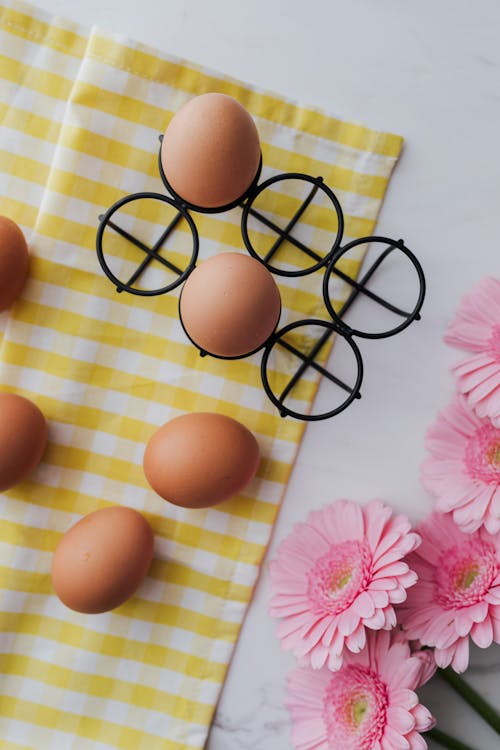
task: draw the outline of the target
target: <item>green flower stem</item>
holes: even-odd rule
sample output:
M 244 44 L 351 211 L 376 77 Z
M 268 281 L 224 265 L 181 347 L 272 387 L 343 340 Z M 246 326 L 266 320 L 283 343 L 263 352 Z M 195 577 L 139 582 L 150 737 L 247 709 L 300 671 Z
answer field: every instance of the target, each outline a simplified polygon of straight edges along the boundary
M 447 669 L 438 669 L 438 673 L 467 703 L 500 735 L 500 716 L 494 708 L 487 702 L 466 682 L 455 671 L 448 667 Z
M 424 733 L 426 737 L 430 737 L 436 742 L 449 750 L 475 750 L 474 748 L 437 729 L 432 729 Z

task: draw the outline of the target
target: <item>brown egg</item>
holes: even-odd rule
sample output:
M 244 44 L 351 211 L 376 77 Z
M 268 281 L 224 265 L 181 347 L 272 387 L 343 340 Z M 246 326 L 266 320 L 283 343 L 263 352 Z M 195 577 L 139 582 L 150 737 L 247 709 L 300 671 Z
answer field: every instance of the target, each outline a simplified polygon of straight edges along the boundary
M 213 413 L 192 413 L 177 417 L 159 428 L 149 441 L 144 454 L 144 469 L 146 477 L 151 486 L 162 498 L 185 508 L 202 508 L 217 504 L 241 492 L 255 474 L 260 458 L 258 443 L 253 435 L 244 425 L 229 417 Z
M 101 613 L 115 608 L 132 596 L 146 576 L 152 560 L 154 539 L 152 530 L 145 518 L 135 510 L 120 505 L 95 511 L 82 518 L 64 534 L 54 553 L 51 572 L 52 582 L 57 595 L 65 605 L 76 611 L 89 614 Z
M 39 463 L 46 446 L 47 438 L 47 426 L 45 418 L 40 410 L 33 402 L 16 394 L 2 393 L 0 397 L 0 492 L 8 489 L 26 478 L 36 467 Z
M 188 336 L 203 351 L 221 357 L 237 357 L 244 356 L 260 348 L 274 331 L 280 315 L 281 305 L 279 290 L 270 272 L 257 259 L 238 253 L 222 253 L 203 262 L 189 276 L 183 288 L 180 301 L 181 321 Z
M 4 216 L 0 216 L 0 311 L 7 309 L 20 293 L 27 277 L 29 260 L 28 248 L 23 233 L 16 223 Z
M 165 132 L 161 149 L 161 160 L 164 173 L 173 190 L 185 201 L 203 208 L 213 208 L 222 207 L 240 198 L 247 190 L 256 176 L 260 160 L 260 146 L 258 133 L 254 121 L 244 107 L 231 97 L 220 93 L 207 93 L 190 100 L 175 114 Z

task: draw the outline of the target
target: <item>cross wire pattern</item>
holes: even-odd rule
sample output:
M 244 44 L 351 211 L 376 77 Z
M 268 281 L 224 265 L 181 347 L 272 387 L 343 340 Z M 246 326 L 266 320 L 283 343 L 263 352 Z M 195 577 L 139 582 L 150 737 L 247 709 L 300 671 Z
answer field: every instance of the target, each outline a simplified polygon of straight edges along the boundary
M 395 314 L 408 319 L 412 316 L 411 312 L 404 311 L 370 290 L 365 285 L 382 263 L 395 249 L 399 249 L 403 241 L 399 240 L 396 242 L 391 242 L 386 249 L 372 264 L 360 281 L 354 279 L 340 270 L 333 264 L 330 271 L 354 288 L 350 295 L 336 314 L 340 319 L 345 314 L 359 294 L 363 294 Z M 420 315 L 418 311 L 412 318 L 416 320 L 420 320 Z M 339 255 L 343 254 L 348 246 L 345 247 Z M 369 239 L 363 237 L 361 241 Z
M 267 266 L 271 272 L 285 276 L 299 276 L 311 273 L 327 264 L 340 242 L 343 232 L 343 216 L 341 207 L 335 195 L 326 184 L 321 176 L 314 177 L 300 173 L 285 173 L 270 178 L 260 185 L 247 199 L 240 204 L 243 208 L 242 223 L 242 236 L 248 251 Z M 314 199 L 320 189 L 329 199 L 337 215 L 338 227 L 334 243 L 328 253 L 323 256 L 292 235 L 292 231 Z M 290 179 L 312 183 L 312 187 L 284 228 L 277 224 L 254 206 L 255 199 L 273 184 Z M 273 267 L 270 262 L 285 240 L 287 241 L 316 262 L 313 266 L 297 271 L 289 271 Z M 249 214 L 277 234 L 277 238 L 264 257 L 260 256 L 253 247 L 248 232 L 247 222 Z
M 302 360 L 298 368 L 277 398 L 282 416 L 287 416 L 290 412 L 283 403 L 310 366 L 351 395 L 341 407 L 339 411 L 346 407 L 353 398 L 361 398 L 360 392 L 342 381 L 317 362 L 316 358 L 332 336 L 336 333 L 343 336 L 351 345 L 354 331 L 342 321 L 342 318 L 361 293 L 409 322 L 420 319 L 419 308 L 413 312 L 406 312 L 368 289 L 366 285 L 387 257 L 396 249 L 401 249 L 403 241 L 387 240 L 387 247 L 369 267 L 361 278 L 357 281 L 336 267 L 336 262 L 353 243 L 340 250 L 325 273 L 325 303 L 329 277 L 333 273 L 352 287 L 351 293 L 338 311 L 334 313 L 331 303 L 327 304 L 327 308 L 337 322 L 339 327 L 328 327 L 316 342 L 310 352 L 306 354 L 280 337 L 284 330 L 274 337 L 270 348 L 276 344 L 284 348 Z M 285 238 L 285 233 L 294 226 L 307 206 L 302 205 L 287 226 L 271 249 L 273 253 Z M 288 239 L 313 257 L 320 257 L 294 238 L 288 236 Z M 308 206 L 317 189 L 317 185 L 306 198 Z M 356 241 L 357 245 L 372 238 L 367 237 Z M 376 334 L 372 337 L 381 337 L 386 334 Z
M 269 263 L 280 248 L 284 241 L 288 241 L 304 253 L 319 263 L 323 262 L 325 258 L 292 235 L 292 231 L 314 199 L 319 189 L 324 183 L 323 178 L 319 176 L 313 180 L 312 187 L 298 208 L 285 227 L 281 227 L 250 205 L 247 208 L 247 212 L 278 235 L 271 247 L 262 259 L 265 264 Z M 354 393 L 352 387 L 342 381 L 320 364 L 316 360 L 322 349 L 334 332 L 334 330 L 326 330 L 308 354 L 306 354 L 278 336 L 275 342 L 299 358 L 302 362 L 277 399 L 282 406 L 285 400 L 307 369 L 311 367 L 332 382 L 350 394 Z M 287 409 L 283 408 L 280 413 L 282 417 L 287 415 Z M 361 394 L 357 392 L 354 398 L 361 398 Z
M 96 246 L 99 262 L 105 274 L 114 284 L 117 292 L 127 291 L 136 295 L 148 296 L 166 293 L 180 284 L 189 274 L 195 265 L 199 247 L 199 241 L 196 227 L 191 217 L 184 207 L 176 205 L 172 200 L 160 194 L 143 192 L 126 196 L 113 205 L 105 214 L 99 216 L 100 223 L 96 239 Z M 159 200 L 175 209 L 175 214 L 154 244 L 150 246 L 127 230 L 115 220 L 115 215 L 122 206 L 138 200 Z M 145 257 L 126 282 L 119 279 L 112 273 L 105 260 L 103 248 L 103 239 L 104 231 L 108 227 L 144 253 Z M 183 270 L 159 253 L 170 234 L 175 230 L 181 219 L 185 219 L 191 230 L 193 241 L 192 255 L 187 267 Z M 137 288 L 132 286 L 154 260 L 176 275 L 176 280 L 163 288 L 150 290 Z
M 261 374 L 263 385 L 269 397 L 278 409 L 281 417 L 292 416 L 312 421 L 326 418 L 342 411 L 355 399 L 361 398 L 360 390 L 363 374 L 363 364 L 359 350 L 352 338 L 344 333 L 340 327 L 333 321 L 328 321 L 317 319 L 307 319 L 297 321 L 286 326 L 274 335 L 265 350 L 261 364 Z M 294 387 L 301 379 L 307 368 L 313 368 L 348 394 L 344 402 L 327 413 L 319 415 L 308 415 L 300 414 L 287 407 L 284 402 Z M 357 367 L 357 375 L 355 383 L 351 386 L 345 383 L 331 372 L 316 361 L 316 359 L 329 339 L 334 334 L 341 335 L 350 347 L 353 353 Z M 275 395 L 270 386 L 267 375 L 267 364 L 271 350 L 278 344 L 300 359 L 301 363 L 279 396 Z M 282 338 L 295 329 L 308 326 L 318 326 L 326 329 L 323 335 L 319 337 L 308 354 Z
M 183 216 L 182 212 L 177 212 L 176 216 L 172 220 L 152 247 L 147 246 L 139 239 L 125 230 L 114 222 L 108 219 L 107 225 L 128 241 L 137 247 L 145 253 L 146 257 L 126 282 L 117 286 L 116 290 L 120 293 L 130 287 L 144 272 L 153 260 L 158 261 L 179 276 L 184 272 L 158 253 L 160 251 L 169 235 L 175 228 Z M 104 217 L 100 215 L 99 219 L 102 220 Z
M 266 264 L 270 261 L 279 249 L 284 241 L 288 240 L 304 253 L 319 262 L 323 260 L 323 257 L 292 236 L 290 233 L 313 200 L 319 188 L 319 186 L 323 181 L 322 177 L 318 177 L 316 182 L 306 197 L 288 223 L 284 229 L 280 227 L 269 219 L 263 214 L 250 206 L 247 212 L 278 234 L 277 238 L 270 249 L 262 259 Z
M 325 330 L 325 332 L 316 342 L 308 355 L 304 353 L 283 339 L 278 339 L 277 343 L 302 360 L 302 362 L 279 396 L 278 399 L 282 404 L 293 388 L 300 380 L 307 369 L 311 367 L 342 389 L 349 393 L 352 393 L 352 387 L 346 384 L 317 362 L 316 358 L 335 331 L 333 330 Z M 355 394 L 355 398 L 361 398 L 361 393 Z

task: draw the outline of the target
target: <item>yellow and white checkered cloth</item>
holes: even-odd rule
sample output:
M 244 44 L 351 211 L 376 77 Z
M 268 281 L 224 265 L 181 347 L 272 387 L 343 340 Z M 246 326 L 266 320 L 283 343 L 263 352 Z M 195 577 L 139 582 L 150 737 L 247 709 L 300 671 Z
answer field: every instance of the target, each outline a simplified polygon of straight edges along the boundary
M 304 424 L 279 417 L 260 386 L 259 356 L 233 363 L 200 357 L 181 332 L 175 295 L 147 298 L 118 295 L 99 269 L 94 248 L 98 215 L 124 194 L 144 190 L 163 192 L 157 170 L 157 136 L 188 97 L 207 91 L 221 91 L 235 96 L 254 115 L 261 137 L 266 176 L 282 170 L 321 174 L 338 195 L 346 211 L 346 238 L 371 234 L 402 139 L 341 121 L 94 28 L 90 31 L 20 3 L 0 1 L 0 212 L 17 221 L 28 235 L 32 257 L 29 282 L 8 316 L 1 348 L 0 380 L 2 387 L 31 397 L 49 420 L 49 446 L 39 469 L 25 482 L 0 496 L 0 742 L 2 750 L 111 750 L 194 750 L 203 747 L 223 680 L 302 434 Z M 236 417 L 257 435 L 264 457 L 257 476 L 243 496 L 207 511 L 187 511 L 164 503 L 148 488 L 141 470 L 144 445 L 158 425 L 184 411 L 218 411 Z M 156 534 L 155 558 L 150 573 L 135 597 L 112 613 L 86 617 L 66 609 L 52 593 L 49 574 L 51 554 L 64 531 L 79 517 L 108 504 L 125 504 L 145 513 Z M 201 258 L 219 250 L 242 249 L 238 209 L 221 216 L 196 216 L 201 239 Z M 302 280 L 279 280 L 286 317 L 316 315 L 322 306 L 318 274 Z M 303 399 L 313 400 L 315 383 L 303 386 Z M 322 214 L 318 211 L 316 230 L 321 233 Z

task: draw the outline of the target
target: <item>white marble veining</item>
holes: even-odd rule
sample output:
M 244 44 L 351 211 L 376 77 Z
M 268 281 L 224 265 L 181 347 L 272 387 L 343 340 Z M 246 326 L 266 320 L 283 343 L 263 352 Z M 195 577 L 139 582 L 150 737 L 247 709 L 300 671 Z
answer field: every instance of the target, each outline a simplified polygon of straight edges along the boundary
M 379 222 L 380 233 L 404 238 L 421 260 L 429 282 L 422 322 L 393 340 L 361 343 L 366 369 L 362 400 L 333 421 L 309 425 L 291 481 L 269 553 L 309 510 L 342 496 L 364 501 L 377 495 L 417 520 L 432 506 L 418 479 L 425 429 L 451 396 L 453 384 L 448 368 L 457 355 L 442 344 L 442 334 L 461 296 L 485 274 L 500 275 L 500 3 L 496 0 L 421 0 L 411 3 L 397 0 L 264 0 L 242 3 L 226 0 L 106 0 L 38 0 L 40 5 L 88 24 L 96 23 L 278 92 L 375 127 L 401 133 L 407 141 Z M 206 750 L 291 750 L 289 719 L 283 704 L 286 674 L 294 660 L 279 650 L 274 624 L 267 615 L 269 596 L 268 567 L 266 563 L 244 625 Z M 478 750 L 497 750 L 498 738 L 443 684 L 437 680 L 423 691 L 427 705 L 438 715 L 442 729 L 461 737 Z M 474 652 L 468 679 L 500 709 L 500 648 Z

